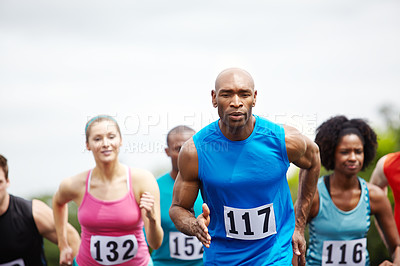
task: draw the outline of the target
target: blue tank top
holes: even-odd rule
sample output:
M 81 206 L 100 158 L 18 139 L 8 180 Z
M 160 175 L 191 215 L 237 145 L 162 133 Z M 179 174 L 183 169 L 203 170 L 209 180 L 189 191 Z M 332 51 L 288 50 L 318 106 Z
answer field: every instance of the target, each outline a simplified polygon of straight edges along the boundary
M 361 194 L 360 199 L 357 205 L 353 210 L 347 211 L 343 211 L 337 208 L 333 202 L 327 189 L 323 177 L 318 180 L 319 204 L 319 211 L 316 217 L 313 218 L 309 224 L 310 243 L 307 253 L 307 265 L 321 265 L 323 261 L 328 261 L 332 264 L 344 264 L 345 261 L 347 265 L 358 263 L 361 258 L 361 249 L 365 247 L 365 265 L 369 265 L 369 257 L 366 248 L 366 238 L 370 225 L 370 205 L 368 188 L 365 179 L 358 177 L 361 187 Z M 326 255 L 322 260 L 323 253 Z M 364 239 L 365 243 L 359 239 Z
M 151 254 L 154 266 L 165 266 L 169 265 L 184 266 L 202 266 L 203 262 L 202 255 L 204 250 L 200 242 L 193 236 L 187 236 L 177 230 L 170 218 L 169 213 L 169 209 L 172 203 L 173 192 L 173 188 L 175 180 L 171 177 L 170 173 L 166 173 L 166 174 L 158 178 L 157 181 L 160 191 L 161 226 L 162 226 L 164 233 L 162 244 L 157 250 L 153 250 Z M 202 205 L 203 201 L 199 193 L 194 205 L 194 211 L 196 217 L 202 213 Z
M 292 251 L 291 241 L 295 223 L 293 205 L 287 181 L 286 174 L 289 164 L 286 148 L 284 129 L 280 126 L 260 117 L 255 116 L 256 121 L 252 134 L 246 139 L 242 141 L 231 141 L 223 135 L 216 121 L 207 126 L 197 133 L 193 138 L 198 154 L 198 175 L 201 182 L 201 191 L 203 199 L 208 205 L 210 209 L 210 220 L 209 231 L 212 238 L 210 248 L 205 248 L 204 261 L 206 265 L 271 265 L 291 265 Z

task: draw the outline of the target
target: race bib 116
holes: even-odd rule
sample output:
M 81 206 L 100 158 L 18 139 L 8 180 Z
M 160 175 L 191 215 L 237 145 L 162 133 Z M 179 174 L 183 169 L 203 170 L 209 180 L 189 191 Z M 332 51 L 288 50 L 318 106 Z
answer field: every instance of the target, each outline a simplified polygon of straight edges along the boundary
M 326 266 L 352 265 L 365 265 L 366 255 L 366 237 L 361 239 L 352 240 L 346 241 L 324 241 L 323 246 L 322 261 L 322 265 Z

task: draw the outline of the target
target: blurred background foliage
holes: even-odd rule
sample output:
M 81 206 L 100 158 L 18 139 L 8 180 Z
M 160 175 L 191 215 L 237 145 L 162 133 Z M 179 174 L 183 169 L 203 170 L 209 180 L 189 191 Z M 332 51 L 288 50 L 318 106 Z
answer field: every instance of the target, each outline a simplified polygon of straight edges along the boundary
M 59 250 L 57 245 L 51 242 L 44 238 L 44 244 L 45 254 L 49 266 L 55 266 L 59 265 Z M 80 224 L 79 225 L 77 214 L 77 210 L 78 210 L 77 206 L 74 202 L 70 202 L 69 204 L 68 202 L 68 221 L 71 225 L 75 227 L 79 233 L 80 235 L 81 231 Z M 52 205 L 52 195 L 45 195 L 47 196 L 38 197 L 37 199 L 41 200 L 46 203 L 51 207 Z
M 400 151 L 400 114 L 398 110 L 391 106 L 384 106 L 379 111 L 383 124 L 382 128 L 374 128 L 378 136 L 378 148 L 376 157 L 369 167 L 359 174 L 363 178 L 369 181 L 370 177 L 378 159 L 384 155 L 391 152 Z M 371 226 L 367 238 L 368 248 L 370 255 L 370 261 L 372 266 L 379 264 L 386 259 L 392 260 L 391 259 L 385 246 L 383 243 L 375 226 L 373 217 L 371 217 Z M 59 254 L 58 247 L 54 244 L 45 239 L 44 242 L 45 251 L 49 266 L 54 266 L 58 265 L 58 258 Z M 77 217 L 77 207 L 75 203 L 69 203 L 69 222 L 77 229 L 79 233 L 81 232 L 79 223 Z M 295 173 L 288 177 L 288 181 L 292 195 L 293 201 L 294 203 L 297 198 L 298 180 L 298 171 L 295 171 Z M 51 206 L 51 195 L 45 195 L 47 196 L 36 197 Z M 388 195 L 393 207 L 393 195 L 391 190 L 389 188 Z M 321 176 L 330 173 L 323 168 L 321 168 Z M 306 232 L 306 238 L 308 241 L 308 229 Z

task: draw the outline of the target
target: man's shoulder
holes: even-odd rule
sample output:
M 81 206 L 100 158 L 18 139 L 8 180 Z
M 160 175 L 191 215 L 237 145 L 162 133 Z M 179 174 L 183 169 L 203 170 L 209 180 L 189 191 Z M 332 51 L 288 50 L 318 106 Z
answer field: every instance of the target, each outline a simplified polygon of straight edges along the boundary
M 10 197 L 10 205 L 11 203 L 14 204 L 16 206 L 22 208 L 20 207 L 27 208 L 31 208 L 32 206 L 32 200 L 30 200 L 17 196 L 10 194 L 9 193 Z
M 218 121 L 220 120 L 215 120 L 217 121 L 212 122 L 201 129 L 195 134 L 193 135 L 193 139 L 195 143 L 197 143 L 206 139 L 210 136 L 215 134 L 219 130 Z
M 400 152 L 393 152 L 395 153 L 390 153 L 384 156 L 378 161 L 378 165 L 380 164 L 381 169 L 382 169 L 384 174 L 388 180 L 392 179 L 396 180 L 396 175 L 397 177 L 400 172 Z
M 168 181 L 170 180 L 168 179 L 172 179 L 171 178 L 169 171 L 168 173 L 166 173 L 156 178 L 158 184 L 164 183 Z
M 385 156 L 386 157 L 385 161 L 385 165 L 392 164 L 390 163 L 394 163 L 398 164 L 398 162 L 400 159 L 400 151 L 398 152 L 390 153 Z
M 10 198 L 7 213 L 12 213 L 12 216 L 22 218 L 26 218 L 31 219 L 29 218 L 33 217 L 32 210 L 32 200 L 28 200 L 21 197 L 10 194 L 9 193 Z
M 256 119 L 256 125 L 255 129 L 258 134 L 268 135 L 280 137 L 283 137 L 285 133 L 284 130 L 284 125 L 274 122 L 264 117 L 259 117 L 261 116 L 254 115 Z

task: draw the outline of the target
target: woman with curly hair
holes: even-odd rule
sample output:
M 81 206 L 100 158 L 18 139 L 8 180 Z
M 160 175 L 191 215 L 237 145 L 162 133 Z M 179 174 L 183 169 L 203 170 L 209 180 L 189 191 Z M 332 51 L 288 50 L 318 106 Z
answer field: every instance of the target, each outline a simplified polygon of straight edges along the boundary
M 315 195 L 313 199 L 308 220 L 309 224 L 310 240 L 307 256 L 307 265 L 369 265 L 369 257 L 367 249 L 366 237 L 370 224 L 370 215 L 374 215 L 382 226 L 385 239 L 387 243 L 395 265 L 400 265 L 400 242 L 389 201 L 382 190 L 378 187 L 368 183 L 357 175 L 361 170 L 365 169 L 375 156 L 377 145 L 377 138 L 375 133 L 363 119 L 348 119 L 344 116 L 335 116 L 322 123 L 317 129 L 317 134 L 315 140 L 320 149 L 321 163 L 328 171 L 333 170 L 331 174 L 319 178 Z M 392 265 L 387 260 L 381 265 Z

